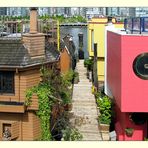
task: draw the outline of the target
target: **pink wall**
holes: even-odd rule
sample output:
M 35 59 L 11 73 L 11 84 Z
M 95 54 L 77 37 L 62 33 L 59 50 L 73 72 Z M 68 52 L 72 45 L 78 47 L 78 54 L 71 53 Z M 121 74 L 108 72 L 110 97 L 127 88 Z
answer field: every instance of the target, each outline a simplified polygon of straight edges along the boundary
M 136 35 L 128 36 L 127 35 L 122 37 L 122 79 L 122 111 L 129 112 L 148 112 L 148 80 L 144 80 L 136 76 L 133 70 L 133 62 L 136 57 L 140 54 L 143 53 L 148 52 L 148 36 L 134 36 Z
M 131 140 L 129 141 L 133 140 L 131 141 L 136 140 L 137 142 L 137 140 L 141 141 L 145 139 L 143 138 L 146 137 L 147 125 L 147 123 L 140 125 L 135 125 L 134 122 L 133 123 L 130 119 L 129 121 L 129 113 L 125 113 L 121 112 L 119 108 L 117 106 L 116 108 L 116 118 L 117 118 L 115 126 L 115 130 L 117 134 L 117 139 L 121 141 L 124 140 L 128 141 Z M 128 137 L 125 133 L 125 128 L 128 127 L 129 127 L 134 129 L 134 133 L 133 133 L 132 137 Z
M 148 52 L 148 36 L 127 35 L 122 35 L 112 32 L 108 31 L 107 36 L 107 47 L 108 45 L 107 54 L 107 79 L 109 86 L 118 106 L 121 110 L 123 112 L 148 112 L 148 80 L 143 80 L 136 76 L 133 70 L 133 62 L 136 57 L 140 54 L 143 53 Z
M 117 103 L 120 108 L 121 106 L 121 98 L 120 100 L 121 96 L 121 45 L 120 47 L 121 43 L 121 36 L 114 33 L 108 31 L 107 34 L 107 81 L 112 93 L 116 100 L 116 104 Z

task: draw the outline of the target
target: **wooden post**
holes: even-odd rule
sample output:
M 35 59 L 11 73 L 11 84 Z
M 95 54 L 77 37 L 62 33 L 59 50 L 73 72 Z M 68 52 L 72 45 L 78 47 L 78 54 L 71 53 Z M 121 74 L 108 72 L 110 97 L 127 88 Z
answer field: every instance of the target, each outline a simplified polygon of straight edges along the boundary
M 97 53 L 97 43 L 94 43 L 94 59 L 93 72 L 94 81 L 94 85 L 98 91 L 98 79 L 97 66 L 97 58 L 98 60 Z

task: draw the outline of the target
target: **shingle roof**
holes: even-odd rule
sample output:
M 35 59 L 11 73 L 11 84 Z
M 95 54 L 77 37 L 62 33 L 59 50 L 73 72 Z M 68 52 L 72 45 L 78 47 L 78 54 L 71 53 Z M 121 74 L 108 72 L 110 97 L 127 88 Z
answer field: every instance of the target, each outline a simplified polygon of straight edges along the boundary
M 59 52 L 51 45 L 49 43 L 45 43 L 45 58 L 31 58 L 28 52 L 28 51 L 23 44 L 21 40 L 22 39 L 10 39 L 6 38 L 8 39 L 0 39 L 0 66 L 1 68 L 12 67 L 17 67 L 19 68 L 26 67 L 34 65 L 36 65 L 44 63 L 52 62 L 57 61 L 59 56 Z
M 69 35 L 67 37 L 66 35 L 63 39 L 63 40 L 69 51 L 71 56 L 72 56 L 74 59 L 76 55 L 75 54 L 76 48 L 74 44 L 73 40 L 69 40 L 73 37 Z

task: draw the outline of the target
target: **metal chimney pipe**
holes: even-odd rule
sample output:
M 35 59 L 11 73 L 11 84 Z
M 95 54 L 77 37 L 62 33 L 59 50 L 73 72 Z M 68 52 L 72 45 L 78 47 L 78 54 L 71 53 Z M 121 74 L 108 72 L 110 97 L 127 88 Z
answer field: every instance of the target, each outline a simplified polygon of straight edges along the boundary
M 107 23 L 108 27 L 110 25 L 112 25 L 112 18 L 113 17 L 109 16 L 107 18 Z
M 30 33 L 33 34 L 37 33 L 37 15 L 38 17 L 37 12 L 37 8 L 35 7 L 31 7 L 30 10 Z
M 112 17 L 110 16 L 106 17 L 108 18 L 108 23 L 112 23 Z

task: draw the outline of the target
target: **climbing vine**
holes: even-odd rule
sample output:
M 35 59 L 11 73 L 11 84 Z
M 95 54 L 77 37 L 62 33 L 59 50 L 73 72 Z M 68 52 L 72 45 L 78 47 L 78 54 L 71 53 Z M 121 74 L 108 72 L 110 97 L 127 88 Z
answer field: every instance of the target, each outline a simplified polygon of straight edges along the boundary
M 71 95 L 70 88 L 69 88 L 74 75 L 73 71 L 69 71 L 68 73 L 64 74 L 60 74 L 60 70 L 59 72 L 54 66 L 53 68 L 49 70 L 44 67 L 42 67 L 40 71 L 41 72 L 42 82 L 41 81 L 38 85 L 31 88 L 27 90 L 26 95 L 26 100 L 25 102 L 26 106 L 32 105 L 31 104 L 33 95 L 37 95 L 38 99 L 39 109 L 38 107 L 37 115 L 40 119 L 41 123 L 41 139 L 39 140 L 53 140 L 52 133 L 51 129 L 52 129 L 51 119 L 52 117 L 52 108 L 55 103 L 57 103 L 61 105 L 61 106 L 67 104 L 71 102 Z M 62 118 L 65 118 L 63 115 Z M 60 124 L 58 121 L 58 125 Z M 62 130 L 64 127 L 63 125 Z
M 51 111 L 52 105 L 53 103 L 51 90 L 49 86 L 45 83 L 41 83 L 37 86 L 33 87 L 26 92 L 26 105 L 30 105 L 31 103 L 31 99 L 34 93 L 35 94 L 39 97 L 38 98 L 39 108 L 37 112 L 37 116 L 40 118 L 41 122 L 41 140 L 50 140 L 52 139 L 50 131 L 50 125 Z

